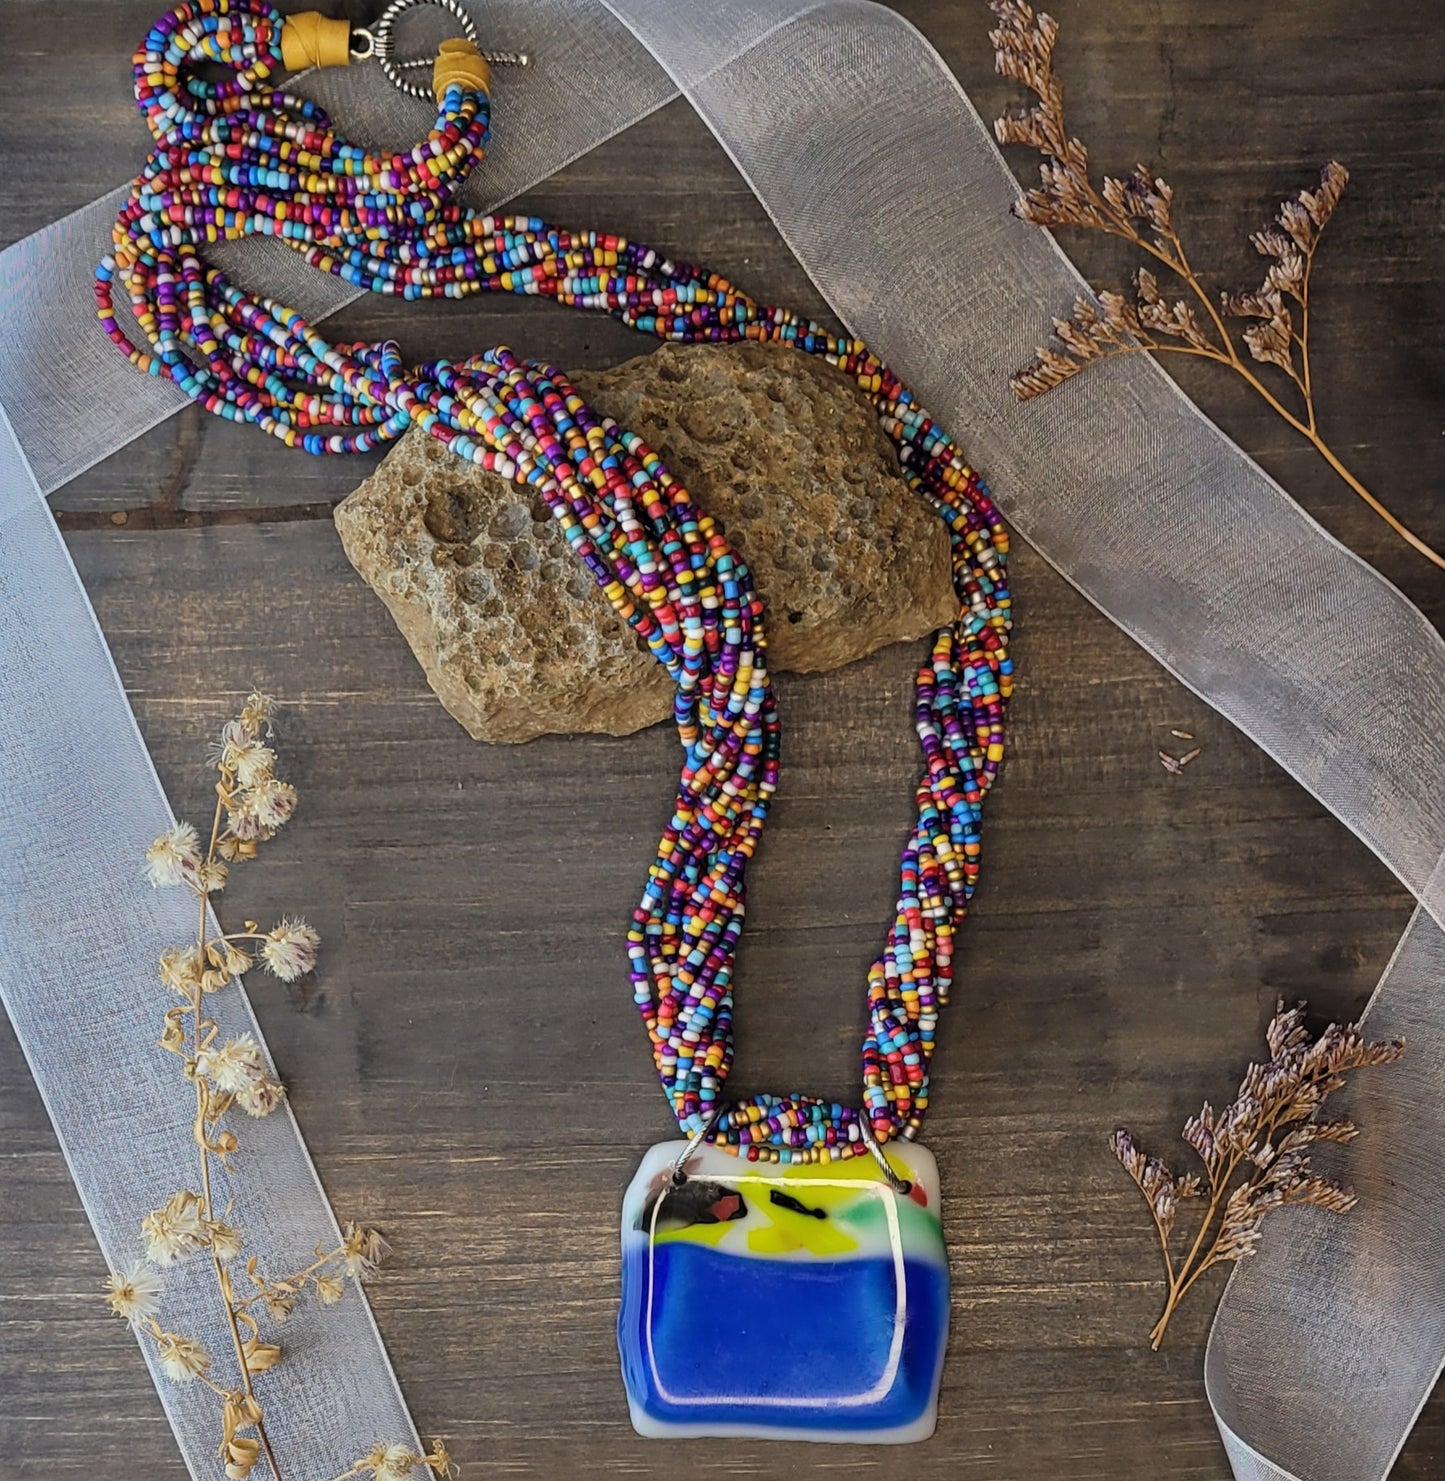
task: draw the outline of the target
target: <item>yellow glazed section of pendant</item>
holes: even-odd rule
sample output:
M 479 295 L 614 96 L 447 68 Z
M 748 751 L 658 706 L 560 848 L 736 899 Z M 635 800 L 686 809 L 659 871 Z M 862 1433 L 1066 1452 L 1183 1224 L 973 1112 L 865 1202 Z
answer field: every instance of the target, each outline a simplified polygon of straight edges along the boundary
M 706 1245 L 726 1253 L 771 1257 L 794 1255 L 828 1258 L 881 1254 L 891 1246 L 892 1236 L 882 1197 L 893 1199 L 893 1214 L 920 1241 L 940 1239 L 938 1215 L 922 1189 L 895 1198 L 879 1180 L 878 1170 L 871 1160 L 855 1159 L 855 1164 L 803 1165 L 766 1173 L 713 1171 L 694 1180 L 693 1187 L 717 1188 L 721 1196 L 715 1207 L 679 1227 L 667 1217 L 676 1203 L 666 1196 L 652 1234 L 657 1243 L 683 1242 Z

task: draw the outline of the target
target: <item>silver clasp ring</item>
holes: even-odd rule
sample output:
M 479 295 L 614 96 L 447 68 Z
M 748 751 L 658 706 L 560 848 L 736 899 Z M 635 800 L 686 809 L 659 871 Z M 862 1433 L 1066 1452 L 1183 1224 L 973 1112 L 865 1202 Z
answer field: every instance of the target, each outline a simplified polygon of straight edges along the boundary
M 404 94 L 428 102 L 433 102 L 431 88 L 412 82 L 402 74 L 406 71 L 433 66 L 432 60 L 396 61 L 394 53 L 395 45 L 393 29 L 398 18 L 408 10 L 429 6 L 443 11 L 459 24 L 462 34 L 490 64 L 528 66 L 530 59 L 525 53 L 482 52 L 476 26 L 466 8 L 457 0 L 391 0 L 373 28 L 355 28 L 352 36 L 365 36 L 369 49 L 363 53 L 353 51 L 353 56 L 367 56 L 376 60 L 389 81 Z

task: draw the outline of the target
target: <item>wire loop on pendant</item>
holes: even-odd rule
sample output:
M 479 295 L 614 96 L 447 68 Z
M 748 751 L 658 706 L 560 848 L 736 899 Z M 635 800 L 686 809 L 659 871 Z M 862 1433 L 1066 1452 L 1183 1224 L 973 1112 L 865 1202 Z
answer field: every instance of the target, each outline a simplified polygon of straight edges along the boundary
M 865 1116 L 860 1116 L 858 1123 L 862 1141 L 878 1163 L 894 1192 L 901 1196 L 905 1196 L 912 1190 L 912 1182 L 899 1176 L 888 1161 Z
M 680 1186 L 687 1180 L 686 1165 L 696 1154 L 722 1115 L 726 1107 L 719 1104 L 696 1131 L 690 1136 L 685 1147 L 674 1163 L 671 1176 L 671 1185 Z

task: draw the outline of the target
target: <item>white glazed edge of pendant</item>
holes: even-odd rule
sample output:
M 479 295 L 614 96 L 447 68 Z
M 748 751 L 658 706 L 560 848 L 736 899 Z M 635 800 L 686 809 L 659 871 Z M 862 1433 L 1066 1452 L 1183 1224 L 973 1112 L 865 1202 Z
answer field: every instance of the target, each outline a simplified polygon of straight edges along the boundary
M 936 1396 L 930 1403 L 926 1412 L 907 1424 L 876 1431 L 850 1431 L 739 1424 L 672 1424 L 656 1420 L 639 1407 L 629 1394 L 628 1401 L 631 1421 L 635 1431 L 646 1439 L 746 1438 L 766 1441 L 801 1442 L 812 1444 L 873 1444 L 877 1445 L 910 1444 L 930 1439 L 936 1430 L 938 1406 Z

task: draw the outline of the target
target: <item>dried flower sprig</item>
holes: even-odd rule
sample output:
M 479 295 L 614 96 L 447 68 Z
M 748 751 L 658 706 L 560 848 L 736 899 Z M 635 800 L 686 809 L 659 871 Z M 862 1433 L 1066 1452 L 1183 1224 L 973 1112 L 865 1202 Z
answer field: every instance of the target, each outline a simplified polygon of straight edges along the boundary
M 1411 531 L 1344 465 L 1319 432 L 1309 347 L 1310 275 L 1320 238 L 1344 192 L 1349 172 L 1335 160 L 1322 167 L 1318 189 L 1300 191 L 1280 206 L 1276 219 L 1249 239 L 1268 265 L 1262 285 L 1254 291 L 1210 294 L 1192 268 L 1173 218 L 1173 188 L 1141 165 L 1122 179 L 1104 176 L 1098 189 L 1090 179 L 1087 147 L 1065 127 L 1062 83 L 1052 64 L 1059 24 L 1021 0 L 988 0 L 1000 23 L 991 33 L 997 72 L 1031 90 L 1039 101 L 1032 107 L 1006 112 L 994 123 L 1000 144 L 1034 147 L 1043 157 L 1039 186 L 1026 192 L 1014 205 L 1014 214 L 1041 228 L 1079 227 L 1121 238 L 1141 249 L 1182 283 L 1194 300 L 1167 298 L 1151 270 L 1138 268 L 1133 296 L 1101 290 L 1096 303 L 1080 297 L 1069 317 L 1053 320 L 1059 348 L 1039 348 L 1036 359 L 1011 377 L 1010 385 L 1021 400 L 1041 395 L 1097 361 L 1135 352 L 1186 354 L 1214 362 L 1235 372 L 1289 425 L 1306 438 L 1341 479 L 1402 538 L 1437 566 L 1445 569 L 1445 559 Z M 1300 410 L 1291 410 L 1251 368 L 1250 361 L 1275 369 L 1289 381 Z M 1249 321 L 1238 334 L 1249 357 L 1242 354 L 1227 321 Z
M 146 1260 L 111 1273 L 104 1287 L 109 1308 L 153 1344 L 159 1369 L 173 1383 L 201 1382 L 222 1400 L 220 1457 L 228 1481 L 244 1481 L 264 1456 L 273 1481 L 283 1481 L 283 1470 L 265 1429 L 265 1411 L 253 1379 L 284 1361 L 284 1349 L 261 1334 L 260 1315 L 282 1325 L 308 1292 L 326 1307 L 343 1300 L 349 1280 L 359 1284 L 374 1273 L 388 1246 L 377 1232 L 349 1223 L 334 1249 L 318 1243 L 309 1266 L 277 1279 L 264 1273 L 255 1254 L 244 1263 L 252 1294 L 239 1296 L 231 1267 L 245 1252 L 245 1238 L 214 1205 L 213 1163 L 230 1171 L 241 1141 L 225 1120 L 234 1107 L 257 1119 L 275 1112 L 286 1093 L 255 1038 L 246 1032 L 223 1040 L 204 1002 L 260 962 L 280 980 L 292 982 L 315 967 L 320 937 L 305 921 L 288 915 L 266 933 L 252 920 L 240 932 L 211 934 L 212 897 L 226 886 L 229 868 L 252 857 L 293 816 L 297 790 L 275 774 L 272 700 L 253 692 L 239 716 L 227 724 L 209 758 L 218 771 L 217 800 L 207 847 L 191 823 L 175 823 L 146 852 L 145 873 L 154 887 L 188 887 L 198 900 L 196 941 L 164 950 L 158 964 L 160 981 L 184 1000 L 166 1012 L 159 1046 L 177 1057 L 196 1094 L 191 1136 L 199 1155 L 199 1190 L 181 1189 L 141 1221 Z M 199 1343 L 159 1322 L 163 1281 L 157 1273 L 196 1256 L 209 1260 L 236 1360 L 233 1382 L 219 1381 L 217 1360 Z M 391 1470 L 370 1467 L 384 1481 L 401 1475 L 399 1447 L 381 1447 L 372 1454 L 396 1458 Z
M 1159 1237 L 1168 1284 L 1165 1307 L 1149 1338 L 1157 1351 L 1178 1303 L 1207 1269 L 1253 1255 L 1260 1236 L 1260 1223 L 1267 1211 L 1304 1203 L 1338 1213 L 1348 1212 L 1357 1201 L 1354 1189 L 1312 1170 L 1311 1152 L 1316 1143 L 1352 1141 L 1358 1130 L 1351 1121 L 1317 1119 L 1326 1099 L 1345 1084 L 1345 1075 L 1356 1068 L 1397 1062 L 1404 1053 L 1403 1040 L 1368 1042 L 1355 1026 L 1330 1025 L 1313 1041 L 1304 1024 L 1304 1003 L 1286 1011 L 1282 1000 L 1266 1032 L 1271 1059 L 1248 1066 L 1235 1101 L 1217 1114 L 1208 1103 L 1186 1123 L 1181 1135 L 1203 1163 L 1204 1175 L 1175 1176 L 1164 1162 L 1139 1150 L 1127 1129 L 1114 1132 L 1111 1149 L 1145 1197 Z M 1176 1259 L 1171 1242 L 1180 1203 L 1207 1198 L 1199 1228 L 1184 1258 Z
M 373 1481 L 405 1481 L 409 1478 L 419 1481 L 422 1473 L 429 1470 L 436 1478 L 451 1478 L 459 1471 L 440 1438 L 427 1454 L 418 1454 L 405 1445 L 378 1445 L 350 1469 L 337 1477 L 334 1481 L 345 1481 L 352 1477 L 369 1477 Z

